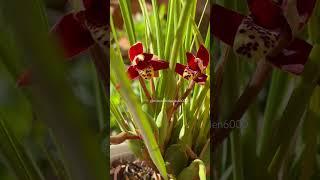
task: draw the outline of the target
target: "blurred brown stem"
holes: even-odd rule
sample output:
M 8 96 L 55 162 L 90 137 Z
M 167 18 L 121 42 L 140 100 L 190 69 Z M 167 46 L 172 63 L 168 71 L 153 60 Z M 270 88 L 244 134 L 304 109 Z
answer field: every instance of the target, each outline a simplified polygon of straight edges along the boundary
M 224 55 L 222 59 L 221 63 L 219 63 L 216 69 L 216 72 L 214 77 L 215 79 L 215 81 L 213 89 L 214 94 L 213 99 L 213 122 L 218 122 L 219 112 L 219 98 L 220 96 L 223 79 L 223 69 L 226 62 L 229 56 L 230 48 L 231 47 L 226 47 Z
M 149 102 L 152 100 L 151 96 L 148 90 L 144 81 L 144 78 L 143 80 L 140 76 L 139 79 L 139 81 L 144 92 L 146 96 L 147 97 Z
M 198 159 L 198 157 L 196 153 L 191 149 L 191 146 L 190 148 L 187 144 L 186 147 L 186 152 L 189 157 L 193 160 Z
M 151 80 L 150 78 L 150 83 L 152 95 L 152 98 L 155 99 L 156 98 L 156 94 L 154 93 L 156 93 L 155 86 L 153 78 Z
M 92 60 L 99 75 L 101 80 L 103 83 L 105 90 L 106 93 L 109 94 L 109 70 L 110 66 L 107 55 L 103 49 L 97 44 L 96 44 L 90 48 L 90 54 L 92 58 Z
M 232 111 L 231 116 L 223 123 L 227 124 L 235 120 L 240 120 L 242 116 L 251 104 L 255 99 L 263 87 L 265 82 L 266 82 L 272 69 L 272 67 L 263 60 L 258 64 L 258 66 L 250 82 L 236 103 L 235 107 L 237 107 Z M 213 150 L 215 150 L 217 145 L 221 144 L 224 139 L 229 135 L 232 130 L 232 128 L 231 128 L 220 127 L 213 130 L 213 135 L 212 140 L 213 146 Z
M 174 116 L 173 116 L 175 112 L 179 107 L 182 103 L 187 97 L 190 93 L 194 87 L 195 85 L 195 81 L 191 81 L 188 88 L 187 89 L 183 95 L 180 99 L 179 102 L 176 103 L 174 102 L 172 107 L 169 108 L 169 111 L 167 115 L 169 123 L 169 126 L 167 138 L 165 142 L 165 144 L 169 142 L 168 141 L 171 136 L 172 130 L 174 125 L 174 121 L 173 120 Z M 178 101 L 178 98 L 174 99 Z M 180 84 L 180 81 L 177 83 Z

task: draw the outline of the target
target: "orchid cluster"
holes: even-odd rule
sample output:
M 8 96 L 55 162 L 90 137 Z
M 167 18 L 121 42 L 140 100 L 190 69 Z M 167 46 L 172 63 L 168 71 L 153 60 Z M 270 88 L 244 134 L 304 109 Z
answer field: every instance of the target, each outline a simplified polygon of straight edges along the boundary
M 129 56 L 131 63 L 128 69 L 128 75 L 130 79 L 136 79 L 137 77 L 141 77 L 146 80 L 151 78 L 158 77 L 158 71 L 169 68 L 169 64 L 167 61 L 159 60 L 157 56 L 143 52 L 143 47 L 141 42 L 139 42 L 130 47 L 129 52 Z M 208 65 L 210 56 L 208 50 L 201 44 L 196 57 L 192 53 L 188 52 L 186 54 L 188 62 L 188 65 L 184 65 L 179 63 L 176 64 L 175 68 L 175 72 L 177 73 L 187 80 L 196 82 L 199 84 L 205 84 L 207 76 L 205 74 L 205 70 Z
M 159 77 L 159 70 L 164 70 L 169 68 L 169 64 L 168 61 L 160 60 L 156 55 L 143 52 L 143 46 L 141 42 L 137 42 L 137 43 L 131 46 L 128 52 L 129 57 L 131 64 L 127 70 L 128 77 L 132 80 L 139 79 L 143 90 L 149 101 L 152 101 L 152 98 L 146 87 L 146 86 L 143 80 L 150 80 L 152 87 L 153 94 L 155 90 L 153 78 Z M 175 72 L 185 79 L 189 81 L 193 84 L 192 88 L 189 91 L 193 88 L 195 82 L 200 85 L 204 85 L 206 81 L 207 77 L 205 71 L 209 63 L 210 56 L 208 50 L 203 46 L 205 45 L 200 45 L 196 56 L 189 52 L 186 52 L 187 60 L 187 66 L 176 62 Z M 175 109 L 182 103 L 174 104 L 175 105 L 173 111 L 177 110 Z M 189 92 L 181 99 L 185 99 L 190 92 L 186 91 Z M 172 115 L 173 112 L 168 113 Z
M 195 84 L 206 85 L 207 79 L 206 70 L 209 65 L 210 59 L 210 54 L 204 45 L 200 44 L 197 52 L 195 55 L 189 52 L 186 53 L 187 64 L 176 63 L 174 69 L 172 69 L 176 74 L 180 76 L 178 82 L 177 80 L 176 92 L 173 103 L 169 105 L 164 105 L 168 102 L 161 102 L 162 106 L 154 121 L 150 119 L 150 124 L 156 123 L 156 128 L 152 130 L 158 146 L 166 161 L 171 165 L 166 168 L 169 174 L 177 176 L 185 176 L 182 170 L 189 164 L 186 164 L 188 159 L 194 160 L 192 166 L 196 166 L 189 169 L 188 168 L 184 171 L 193 171 L 203 162 L 197 159 L 204 156 L 204 153 L 209 153 L 209 141 L 204 142 L 205 146 L 199 157 L 192 149 L 191 145 L 180 143 L 172 143 L 175 131 L 179 132 L 181 129 L 174 130 L 175 126 L 176 116 L 180 116 L 181 111 L 177 111 L 182 103 L 191 93 L 194 88 Z M 153 98 L 165 99 L 165 97 L 157 97 L 155 94 L 155 87 L 153 80 L 160 77 L 159 70 L 169 71 L 169 61 L 162 60 L 156 55 L 144 51 L 144 48 L 141 42 L 137 42 L 128 49 L 128 56 L 130 61 L 130 65 L 128 65 L 126 73 L 127 77 L 132 80 L 139 80 L 142 89 L 149 101 L 148 106 L 152 108 L 151 112 L 145 111 L 146 114 L 155 112 L 156 105 L 153 100 L 157 100 Z M 144 141 L 143 135 L 139 129 L 134 129 L 133 132 L 129 131 L 125 131 L 118 135 L 110 137 L 110 143 L 116 145 L 122 143 L 127 140 Z M 189 81 L 189 86 L 181 97 L 178 96 L 178 92 L 182 86 L 182 79 Z M 144 161 L 150 162 L 150 157 L 144 153 L 146 152 L 145 147 L 140 147 Z M 121 84 L 117 91 L 124 96 L 128 94 L 121 92 L 132 85 L 127 85 L 127 87 L 122 87 Z M 153 94 L 151 96 L 146 86 L 145 81 L 150 81 L 151 89 Z M 180 156 L 182 159 L 178 161 L 174 159 Z M 189 136 L 185 135 L 184 139 L 190 138 Z M 196 119 L 190 121 L 196 122 Z M 129 123 L 124 126 L 130 126 Z M 134 146 L 138 145 L 133 142 Z M 174 76 L 174 73 L 169 74 Z M 210 118 L 207 115 L 206 118 Z M 194 124 L 189 126 L 194 126 Z M 197 176 L 196 174 L 192 176 Z M 208 111 L 203 112 L 207 113 Z

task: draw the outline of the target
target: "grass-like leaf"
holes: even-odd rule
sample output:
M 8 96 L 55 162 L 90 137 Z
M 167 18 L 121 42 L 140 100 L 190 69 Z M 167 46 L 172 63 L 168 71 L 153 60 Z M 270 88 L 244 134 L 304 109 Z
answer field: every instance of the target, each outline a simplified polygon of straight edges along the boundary
M 116 55 L 115 51 L 111 47 L 110 52 L 110 59 L 113 70 L 117 75 L 118 82 L 121 84 L 120 92 L 125 101 L 129 111 L 132 115 L 134 123 L 137 125 L 143 138 L 145 144 L 148 150 L 149 154 L 155 165 L 158 169 L 164 179 L 167 179 L 167 174 L 165 164 L 158 145 L 155 138 L 154 133 L 145 114 L 142 109 L 142 105 L 141 105 L 133 92 L 128 78 L 126 73 L 125 67 L 120 63 L 119 65 L 118 60 L 119 55 Z

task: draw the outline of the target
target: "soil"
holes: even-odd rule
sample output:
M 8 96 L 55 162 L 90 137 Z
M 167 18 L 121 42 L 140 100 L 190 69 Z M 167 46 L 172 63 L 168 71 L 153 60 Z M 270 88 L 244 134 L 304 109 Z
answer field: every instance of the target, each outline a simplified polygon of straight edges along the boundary
M 118 160 L 113 162 L 111 167 L 110 174 L 110 179 L 117 180 L 162 180 L 161 175 L 150 167 L 143 161 L 138 160 L 131 162 L 129 162 L 125 160 Z

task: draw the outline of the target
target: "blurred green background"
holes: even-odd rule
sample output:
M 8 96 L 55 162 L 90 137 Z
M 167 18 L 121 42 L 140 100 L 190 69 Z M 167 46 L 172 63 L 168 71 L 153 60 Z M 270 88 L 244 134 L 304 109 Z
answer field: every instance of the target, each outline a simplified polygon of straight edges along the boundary
M 33 99 L 32 91 L 27 87 L 17 87 L 16 81 L 19 76 L 26 69 L 30 67 L 30 63 L 27 51 L 24 47 L 20 45 L 15 31 L 12 31 L 11 23 L 5 12 L 12 2 L 2 1 L 0 11 L 0 180 L 25 179 L 44 179 L 48 180 L 55 179 L 68 179 L 71 177 L 65 168 L 71 164 L 66 165 L 63 151 L 68 148 L 62 147 L 65 145 L 60 143 L 61 139 L 57 140 L 51 128 L 47 129 L 47 124 L 37 118 L 37 109 L 32 107 Z M 65 79 L 75 98 L 74 102 L 79 103 L 79 107 L 83 108 L 83 112 L 88 118 L 88 123 L 79 119 L 79 124 L 84 123 L 94 137 L 98 137 L 101 144 L 99 151 L 105 151 L 104 163 L 107 164 L 107 152 L 108 142 L 102 143 L 108 139 L 108 134 L 106 114 L 104 92 L 96 71 L 94 66 L 88 55 L 82 54 L 64 63 L 65 69 L 64 73 Z M 66 0 L 39 0 L 28 2 L 40 7 L 42 2 L 45 7 L 45 13 L 48 18 L 49 27 L 52 27 L 63 15 L 72 10 L 72 8 Z M 24 4 L 16 3 L 17 9 L 11 9 L 12 13 Z M 108 169 L 105 168 L 103 173 L 108 174 Z M 20 21 L 26 21 L 22 16 Z M 77 128 L 77 124 L 70 128 Z M 79 130 L 79 133 L 87 132 Z M 67 104 L 69 99 L 65 98 Z M 26 34 L 29 32 L 26 27 Z M 51 89 L 54 94 L 55 89 Z M 52 104 L 53 108 L 57 104 Z M 56 88 L 58 93 L 59 87 Z M 78 123 L 75 118 L 74 122 Z M 56 118 L 60 118 L 58 114 Z

